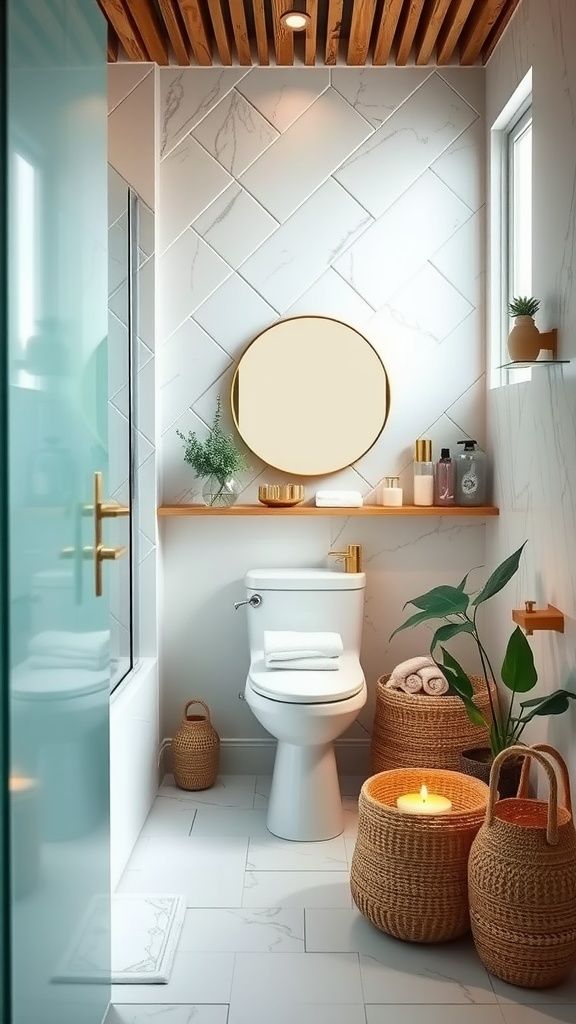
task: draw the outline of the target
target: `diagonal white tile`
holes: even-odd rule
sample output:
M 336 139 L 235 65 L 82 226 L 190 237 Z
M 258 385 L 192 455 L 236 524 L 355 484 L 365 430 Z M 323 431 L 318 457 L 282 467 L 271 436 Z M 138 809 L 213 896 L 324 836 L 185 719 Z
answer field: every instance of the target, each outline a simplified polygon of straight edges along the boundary
M 290 842 L 271 835 L 267 837 L 250 839 L 246 867 L 250 871 L 340 871 L 346 868 L 346 852 L 342 836 L 322 842 Z
M 338 1003 L 307 1004 L 302 1002 L 292 1002 L 286 1005 L 281 1005 L 274 999 L 268 1004 L 260 1005 L 248 1004 L 240 1006 L 236 1004 L 231 1005 L 228 1024 L 271 1024 L 292 1024 L 296 1021 L 300 1024 L 366 1024 L 364 1004 Z
M 159 177 L 159 199 L 160 205 L 158 221 L 159 251 L 163 252 L 232 182 L 231 175 L 189 134 L 171 152 L 162 162 Z
M 486 376 L 484 374 L 473 384 L 451 405 L 446 410 L 446 415 L 462 430 L 470 437 L 476 439 L 481 448 L 485 450 L 486 442 Z
M 189 907 L 232 907 L 241 905 L 248 839 L 221 837 L 216 846 L 210 838 L 186 836 L 150 836 L 145 844 L 137 844 L 126 871 L 118 886 L 117 892 L 183 893 Z
M 155 291 L 156 283 L 155 279 L 156 269 L 156 259 L 150 259 L 138 269 L 137 276 L 138 297 L 135 326 L 137 335 L 152 352 L 155 348 Z
M 180 952 L 199 951 L 260 952 L 304 952 L 304 913 L 302 909 L 265 908 L 261 909 L 188 909 L 178 947 Z
M 183 68 L 177 71 L 173 68 L 160 69 L 161 158 L 163 157 L 206 116 L 211 109 L 238 83 L 247 72 L 243 69 L 203 68 Z
M 232 183 L 204 212 L 193 224 L 194 229 L 235 269 L 278 227 L 278 222 L 237 183 Z
M 485 269 L 484 260 L 485 247 L 484 242 L 484 223 L 485 211 L 483 207 L 465 222 L 431 257 L 430 262 L 474 307 L 484 306 Z
M 326 1002 L 327 994 L 334 1003 L 345 1003 L 358 1004 L 362 1002 L 362 991 L 357 956 L 348 954 L 333 956 L 319 954 L 312 956 L 302 953 L 280 953 L 272 957 L 266 954 L 254 953 L 237 953 L 235 963 L 231 999 L 231 1012 L 236 1014 L 250 1007 L 256 1011 L 265 1007 L 291 1005 L 295 1008 L 303 1004 L 321 1004 Z
M 350 908 L 352 904 L 348 871 L 268 871 L 246 872 L 242 901 L 242 907 L 303 907 Z
M 318 187 L 372 132 L 370 125 L 334 90 L 330 89 L 322 94 L 295 123 L 290 126 L 248 169 L 241 177 L 241 183 L 277 220 L 284 222 Z
M 418 272 L 389 299 L 388 306 L 396 320 L 404 326 L 438 342 L 451 333 L 473 310 L 473 305 L 456 290 L 457 289 L 428 261 Z
M 373 315 L 373 309 L 360 297 L 356 291 L 331 268 L 330 268 L 285 311 L 285 316 L 317 315 L 330 317 L 341 320 L 349 325 L 359 327 Z
M 486 124 L 483 118 L 478 118 L 433 162 L 430 169 L 435 173 L 474 211 L 479 209 L 485 201 L 486 187 L 486 166 L 484 157 Z
M 199 807 L 196 811 L 192 833 L 196 836 L 265 836 L 270 835 L 266 826 L 266 809 L 253 809 L 217 807 Z
M 143 63 L 127 63 L 117 62 L 112 73 L 108 73 L 107 84 L 108 112 L 110 112 L 131 93 L 147 74 L 154 69 L 154 65 Z
M 238 90 L 279 132 L 283 132 L 330 86 L 330 70 L 326 68 L 299 68 L 297 78 L 291 68 L 253 68 L 237 85 Z
M 478 114 L 483 115 L 485 110 L 487 77 L 485 69 L 480 67 L 439 67 L 437 73 L 457 92 L 463 97 Z
M 233 274 L 195 311 L 194 318 L 215 341 L 225 349 L 234 359 L 238 359 L 249 342 L 259 333 L 279 318 L 276 310 L 270 305 L 238 274 Z
M 412 67 L 367 67 L 355 69 L 344 67 L 333 67 L 331 78 L 331 84 L 370 124 L 377 128 L 414 92 L 418 89 L 433 72 L 429 69 Z
M 188 318 L 170 337 L 163 345 L 158 356 L 159 368 L 159 382 L 158 401 L 160 413 L 160 428 L 162 433 L 178 419 L 210 385 L 214 379 L 220 376 L 231 363 L 230 357 L 202 329 L 193 319 Z
M 396 1005 L 392 1008 L 389 1004 L 371 1005 L 366 1006 L 366 1024 L 389 1024 L 392 1018 L 395 1024 L 504 1024 L 501 1010 L 498 1006 L 475 1005 L 471 1006 L 451 1005 L 434 1006 Z
M 334 267 L 373 308 L 379 309 L 426 261 L 471 215 L 469 208 L 458 199 L 451 190 L 429 171 L 425 171 L 379 220 L 371 225 L 334 263 Z
M 233 90 L 207 115 L 193 131 L 193 135 L 220 164 L 238 178 L 246 168 L 264 152 L 278 136 L 277 130 L 237 91 Z
M 433 73 L 411 97 L 395 111 L 364 145 L 359 148 L 335 173 L 335 178 L 375 217 L 379 217 L 469 125 L 477 116 L 475 111 L 437 75 Z
M 168 797 L 182 802 L 189 806 L 205 806 L 251 808 L 253 804 L 256 777 L 252 775 L 240 776 L 232 776 L 220 775 L 214 786 L 208 789 L 199 791 L 191 791 L 180 789 L 175 785 L 173 776 L 166 774 L 158 790 L 158 795 Z
M 339 254 L 370 222 L 369 214 L 330 177 L 243 265 L 240 273 L 272 306 L 282 312 L 294 302 L 326 268 L 326 264 L 336 260 Z
M 229 1007 L 225 1004 L 200 1005 L 196 1004 L 132 1004 L 120 1005 L 110 1008 L 104 1024 L 161 1024 L 227 1024 Z
M 158 260 L 159 298 L 160 342 L 168 338 L 194 311 L 230 274 L 231 270 L 211 248 L 192 229 L 186 229 Z
M 146 985 L 127 984 L 112 986 L 112 1001 L 116 1004 L 126 1003 L 130 1004 L 141 1003 L 148 1006 L 205 1003 L 229 1003 L 234 965 L 234 954 L 227 952 L 183 952 L 177 951 L 168 984 Z M 147 1015 L 137 1018 L 139 1024 L 149 1019 Z M 166 1024 L 175 1024 L 171 1017 L 165 1016 Z M 197 1018 L 184 1017 L 185 1024 Z M 164 1024 L 164 1014 L 160 1013 L 158 1019 Z M 213 1024 L 208 1016 L 206 1024 Z M 156 1022 L 156 1016 L 151 1016 L 152 1021 Z
M 196 810 L 181 803 L 164 797 L 156 797 L 140 833 L 141 836 L 188 836 L 192 828 Z

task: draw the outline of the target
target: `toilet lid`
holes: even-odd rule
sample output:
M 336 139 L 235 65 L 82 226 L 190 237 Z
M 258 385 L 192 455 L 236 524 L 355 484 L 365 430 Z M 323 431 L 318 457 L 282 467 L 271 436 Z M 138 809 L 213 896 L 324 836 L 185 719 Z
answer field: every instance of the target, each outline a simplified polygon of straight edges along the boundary
M 30 665 L 25 661 L 15 667 L 11 678 L 11 695 L 16 699 L 34 701 L 47 701 L 84 696 L 103 690 L 109 690 L 110 680 L 109 670 L 93 671 L 82 669 L 38 669 Z
M 259 652 L 250 667 L 248 677 L 254 691 L 267 698 L 289 703 L 314 704 L 345 700 L 360 692 L 364 684 L 364 675 L 357 656 L 346 652 L 340 656 L 340 667 L 337 671 L 271 670 L 265 668 L 263 653 Z

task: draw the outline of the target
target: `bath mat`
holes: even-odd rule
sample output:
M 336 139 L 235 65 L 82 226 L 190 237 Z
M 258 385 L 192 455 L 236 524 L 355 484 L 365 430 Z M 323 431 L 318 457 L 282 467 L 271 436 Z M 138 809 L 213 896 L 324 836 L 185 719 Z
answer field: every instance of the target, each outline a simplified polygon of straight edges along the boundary
M 111 971 L 108 962 L 108 921 L 110 898 L 103 896 L 94 897 L 82 922 L 71 942 L 53 980 L 59 982 L 97 982 L 119 984 L 167 984 L 186 912 L 186 902 L 183 896 L 160 894 L 116 894 L 111 897 L 112 938 Z

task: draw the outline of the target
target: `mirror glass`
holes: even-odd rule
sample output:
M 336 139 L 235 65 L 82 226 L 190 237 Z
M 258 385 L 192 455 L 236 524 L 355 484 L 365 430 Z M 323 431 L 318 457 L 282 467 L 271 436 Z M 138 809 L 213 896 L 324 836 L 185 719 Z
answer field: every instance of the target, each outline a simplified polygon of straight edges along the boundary
M 347 324 L 323 316 L 302 316 L 279 321 L 261 333 L 251 342 L 238 363 L 232 386 L 232 409 L 237 430 L 249 449 L 270 466 L 299 476 L 317 476 L 336 471 L 354 463 L 374 444 L 386 422 L 389 406 L 389 388 L 385 368 L 377 352 L 366 338 Z

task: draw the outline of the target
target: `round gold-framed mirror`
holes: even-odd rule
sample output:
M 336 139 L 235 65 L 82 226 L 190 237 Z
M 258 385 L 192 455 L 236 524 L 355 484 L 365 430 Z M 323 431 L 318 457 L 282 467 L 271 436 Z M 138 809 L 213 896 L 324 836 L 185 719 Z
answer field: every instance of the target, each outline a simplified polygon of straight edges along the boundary
M 307 315 L 277 321 L 254 338 L 241 357 L 234 375 L 231 391 L 232 412 L 237 430 L 249 449 L 271 467 L 299 476 L 320 476 L 343 469 L 356 461 L 371 448 L 385 426 L 390 406 L 389 382 L 384 365 L 375 348 L 360 332 L 341 321 L 323 316 Z

